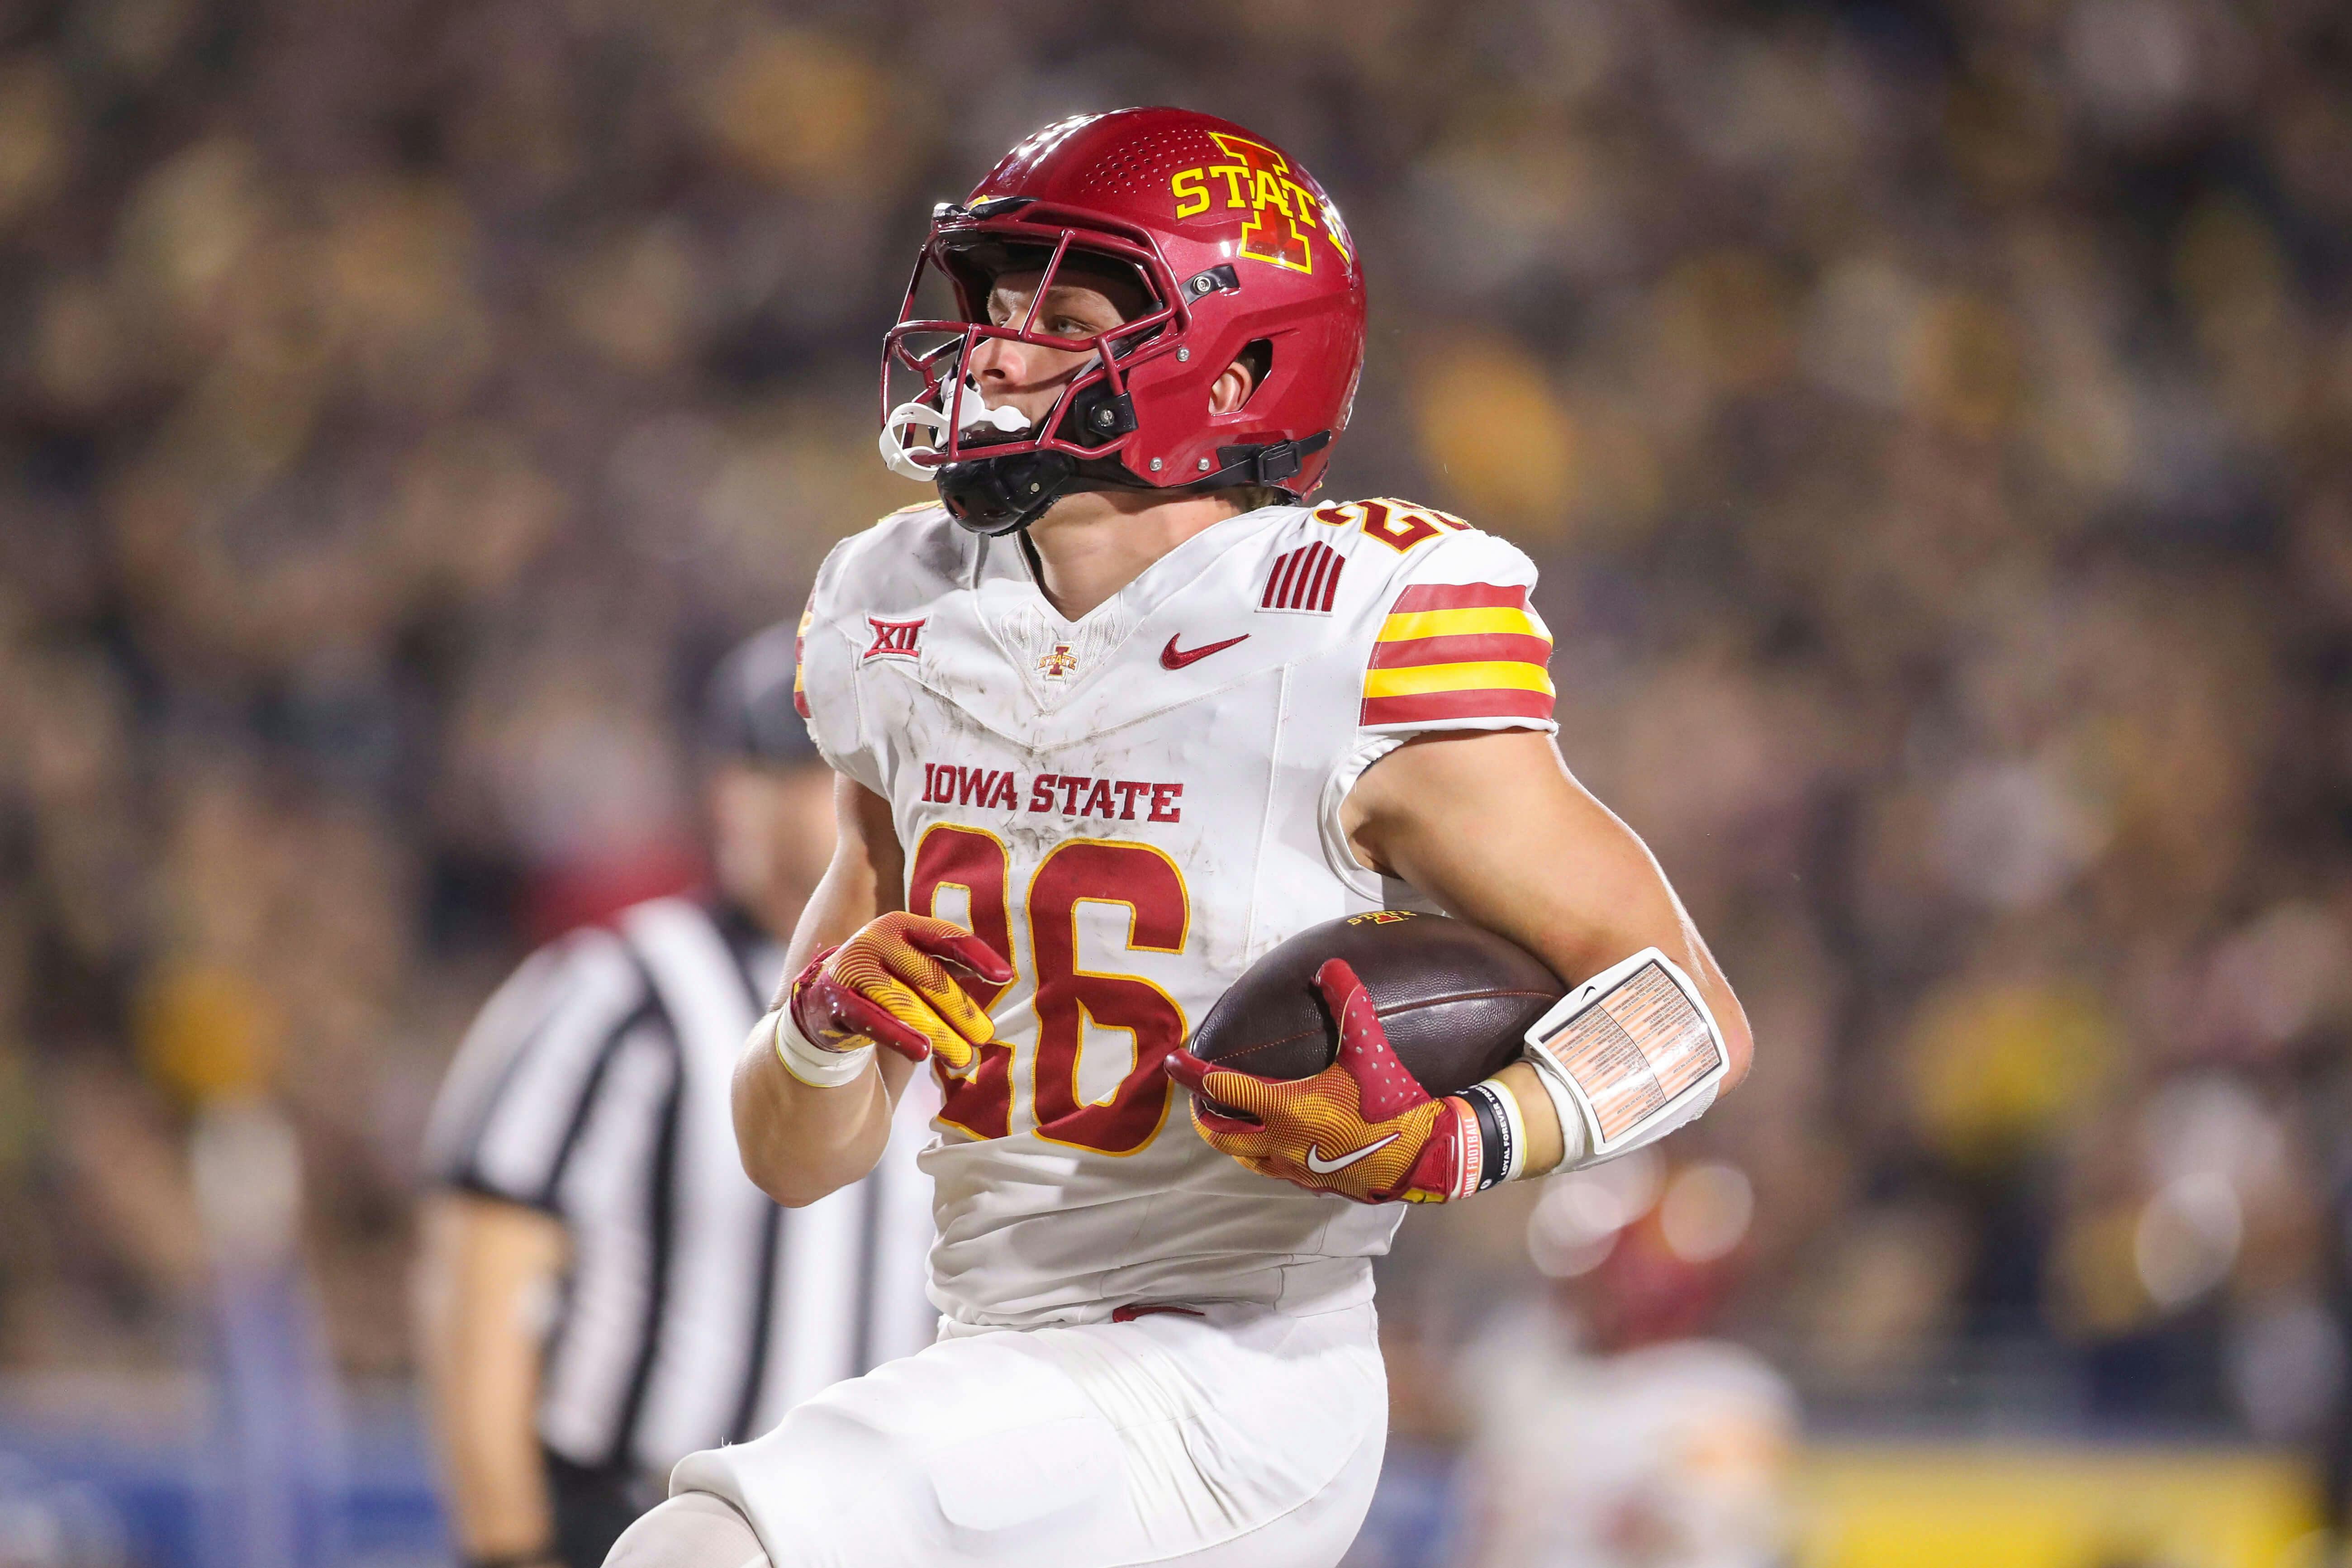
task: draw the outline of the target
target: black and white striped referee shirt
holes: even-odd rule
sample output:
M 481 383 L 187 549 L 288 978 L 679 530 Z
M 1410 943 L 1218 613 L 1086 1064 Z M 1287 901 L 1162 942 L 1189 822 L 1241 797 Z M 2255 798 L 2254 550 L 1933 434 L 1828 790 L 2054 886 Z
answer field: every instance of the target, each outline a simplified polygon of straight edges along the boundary
M 730 1080 L 741 1046 L 781 974 L 782 949 L 746 923 L 679 898 L 637 904 L 612 924 L 581 931 L 535 953 L 489 1001 L 454 1058 L 427 1129 L 427 1174 L 443 1184 L 541 1209 L 561 1219 L 570 1235 L 571 1269 L 546 1347 L 539 1430 L 552 1452 L 584 1468 L 625 1467 L 663 1475 L 685 1453 L 761 1434 L 808 1394 L 930 1342 L 937 1319 L 924 1290 L 932 1230 L 929 1184 L 914 1164 L 925 1133 L 927 1074 L 911 1081 L 886 1157 L 869 1178 L 800 1210 L 775 1206 L 741 1173 L 730 1109 Z

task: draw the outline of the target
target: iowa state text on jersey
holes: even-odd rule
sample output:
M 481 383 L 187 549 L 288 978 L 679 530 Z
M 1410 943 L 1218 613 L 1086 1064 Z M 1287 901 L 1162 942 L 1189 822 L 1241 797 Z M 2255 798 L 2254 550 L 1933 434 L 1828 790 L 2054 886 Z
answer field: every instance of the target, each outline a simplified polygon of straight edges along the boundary
M 1044 773 L 1033 778 L 1026 795 L 1026 811 L 1118 820 L 1176 823 L 1181 820 L 1182 783 L 1117 779 Z M 1023 795 L 1013 772 L 949 764 L 924 763 L 923 802 L 971 805 L 987 809 L 1021 810 Z

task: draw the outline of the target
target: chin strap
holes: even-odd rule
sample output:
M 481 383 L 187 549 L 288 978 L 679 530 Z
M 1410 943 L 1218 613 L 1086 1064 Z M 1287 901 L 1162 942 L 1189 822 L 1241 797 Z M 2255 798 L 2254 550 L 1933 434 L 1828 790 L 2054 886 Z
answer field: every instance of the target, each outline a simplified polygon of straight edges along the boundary
M 936 485 L 948 510 L 963 527 L 991 537 L 1015 531 L 1036 520 L 1062 495 L 1078 489 L 1199 491 L 1243 484 L 1279 489 L 1301 471 L 1305 459 L 1328 446 L 1334 435 L 1327 429 L 1295 441 L 1220 447 L 1218 470 L 1180 485 L 1159 486 L 1135 476 L 1115 458 L 1082 460 L 1060 451 L 1034 451 L 992 457 L 982 447 L 975 455 L 950 462 L 938 446 L 907 446 L 898 433 L 910 426 L 944 433 L 950 424 L 950 414 L 927 402 L 912 401 L 891 409 L 878 438 L 879 453 L 891 473 Z M 1012 405 L 992 407 L 974 384 L 959 379 L 951 402 L 958 437 L 984 430 L 1016 437 L 1032 430 L 1032 421 Z
M 1245 484 L 1278 488 L 1302 471 L 1304 459 L 1329 445 L 1334 436 L 1328 429 L 1295 441 L 1282 441 L 1262 446 L 1229 446 L 1217 448 L 1218 470 L 1184 487 L 1198 489 Z
M 1078 490 L 1151 491 L 1174 496 L 1244 484 L 1278 488 L 1299 472 L 1303 459 L 1330 441 L 1328 430 L 1300 441 L 1219 449 L 1225 466 L 1205 478 L 1180 486 L 1159 486 L 1139 479 L 1116 458 L 1078 459 L 1057 450 L 969 458 L 928 470 L 950 514 L 965 528 L 992 538 L 1027 527 L 1062 496 Z
M 1069 455 L 1056 451 L 1030 452 L 948 463 L 927 476 L 934 479 L 943 503 L 959 524 L 982 535 L 995 537 L 1025 528 L 1073 486 L 1078 465 Z

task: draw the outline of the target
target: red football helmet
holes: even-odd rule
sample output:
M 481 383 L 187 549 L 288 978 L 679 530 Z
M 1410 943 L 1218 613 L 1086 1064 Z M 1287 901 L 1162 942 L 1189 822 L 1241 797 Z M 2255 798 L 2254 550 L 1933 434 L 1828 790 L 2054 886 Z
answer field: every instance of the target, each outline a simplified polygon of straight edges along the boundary
M 1317 488 L 1350 413 L 1367 341 L 1364 281 L 1351 237 L 1323 189 L 1293 158 L 1240 127 L 1208 115 L 1170 108 L 1137 108 L 1064 120 L 1035 133 L 1010 151 L 960 205 L 941 204 L 883 354 L 881 451 L 895 472 L 936 480 L 945 505 L 967 528 L 996 535 L 1025 526 L 1061 494 L 1078 489 L 1194 489 L 1261 483 L 1302 498 Z M 1108 269 L 1137 278 L 1151 303 L 1116 330 L 1085 340 L 1044 335 L 1032 319 L 1003 327 L 990 325 L 985 308 L 994 275 L 1017 268 L 1044 274 L 1032 299 L 1042 299 L 1057 272 Z M 963 371 L 976 344 L 990 337 L 1060 349 L 1090 347 L 1097 355 L 1035 426 L 1013 408 L 989 408 Z M 1246 402 L 1228 414 L 1209 411 L 1212 384 L 1238 359 L 1257 373 Z M 955 301 L 956 319 L 924 318 L 917 303 L 942 274 Z M 928 429 L 928 445 L 908 445 L 908 429 Z

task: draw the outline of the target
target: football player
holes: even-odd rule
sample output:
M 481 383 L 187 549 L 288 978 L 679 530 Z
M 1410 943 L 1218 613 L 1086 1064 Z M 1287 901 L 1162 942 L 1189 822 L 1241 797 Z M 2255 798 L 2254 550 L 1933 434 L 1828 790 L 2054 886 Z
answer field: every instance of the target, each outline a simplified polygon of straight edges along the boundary
M 1639 1147 L 1696 1114 L 1745 1070 L 1749 1041 L 1740 1008 L 1651 855 L 1561 764 L 1528 559 L 1455 517 L 1392 500 L 1308 505 L 1348 419 L 1366 343 L 1361 262 L 1338 207 L 1295 158 L 1232 122 L 1150 108 L 1066 120 L 1019 143 L 962 203 L 940 206 L 883 361 L 884 459 L 939 490 L 833 551 L 802 621 L 800 701 L 837 782 L 838 851 L 796 934 L 790 981 L 738 1067 L 735 1121 L 746 1170 L 783 1204 L 811 1203 L 873 1165 L 909 1074 L 936 1072 L 945 1097 L 924 1166 L 936 1181 L 939 1343 L 806 1402 L 761 1439 L 689 1457 L 611 1561 L 626 1568 L 972 1563 L 1299 1568 L 1336 1563 L 1356 1532 L 1381 1464 L 1386 1412 L 1370 1276 L 1407 1201 L 1441 1201 Z M 1472 1091 L 1433 1100 L 1403 1074 L 1354 974 L 1333 963 L 1318 977 L 1341 1037 L 1332 1068 L 1292 1084 L 1210 1068 L 1182 1052 L 1189 1025 L 1265 951 L 1310 923 L 1416 900 L 1486 926 L 1539 954 L 1597 1010 Z
M 1801 1415 L 1790 1382 L 1752 1349 L 1707 1333 L 1746 1269 L 1746 1178 L 1725 1165 L 1696 1165 L 1670 1173 L 1657 1150 L 1617 1170 L 1569 1179 L 1591 1185 L 1580 1204 L 1573 1187 L 1545 1195 L 1578 1216 L 1581 1274 L 1554 1283 L 1548 1299 L 1505 1310 L 1454 1368 L 1471 1431 L 1460 1471 L 1464 1497 L 1461 1568 L 1776 1568 L 1791 1561 L 1789 1500 Z M 1586 1231 L 1590 1215 L 1638 1210 L 1612 1230 Z

